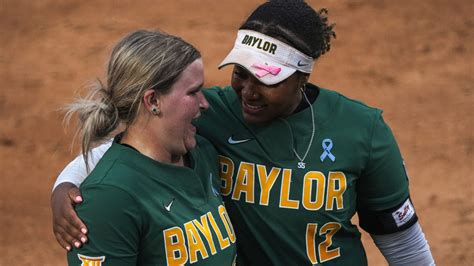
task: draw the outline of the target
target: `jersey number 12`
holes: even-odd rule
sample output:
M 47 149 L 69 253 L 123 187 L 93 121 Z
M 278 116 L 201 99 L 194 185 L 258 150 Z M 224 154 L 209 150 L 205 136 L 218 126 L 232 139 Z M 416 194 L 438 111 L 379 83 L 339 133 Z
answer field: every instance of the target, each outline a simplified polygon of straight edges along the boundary
M 340 256 L 340 247 L 329 250 L 329 248 L 332 244 L 332 238 L 341 227 L 339 223 L 332 222 L 328 222 L 321 227 L 319 231 L 319 236 L 325 236 L 325 240 L 316 247 L 315 238 L 318 228 L 318 223 L 308 223 L 306 230 L 306 251 L 309 258 L 312 264 L 318 264 L 317 253 L 319 254 L 319 263 L 323 263 L 327 261 L 331 260 Z M 316 250 L 317 247 L 318 253 Z

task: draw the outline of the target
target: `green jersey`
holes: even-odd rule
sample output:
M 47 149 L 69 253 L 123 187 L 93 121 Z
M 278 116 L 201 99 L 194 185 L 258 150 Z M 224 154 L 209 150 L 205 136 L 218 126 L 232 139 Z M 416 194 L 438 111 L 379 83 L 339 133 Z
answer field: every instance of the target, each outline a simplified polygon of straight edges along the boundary
M 400 153 L 390 128 L 384 122 L 380 111 L 326 89 L 320 89 L 319 94 L 312 106 L 283 119 L 279 119 L 266 124 L 248 124 L 243 121 L 240 101 L 231 87 L 203 90 L 211 106 L 198 122 L 198 133 L 213 141 L 219 153 L 221 185 L 221 191 L 238 238 L 238 265 L 366 265 L 367 261 L 358 229 L 351 221 L 356 212 L 368 213 L 394 208 L 406 201 L 409 195 L 407 178 Z M 313 123 L 312 109 L 314 113 L 315 129 Z M 317 90 L 312 84 L 308 89 Z
M 189 152 L 190 167 L 180 167 L 161 163 L 143 155 L 132 148 L 116 143 L 108 150 L 96 167 L 80 187 L 85 202 L 76 208 L 80 218 L 87 224 L 89 231 L 89 243 L 80 249 L 75 249 L 67 254 L 69 265 L 179 265 L 187 264 L 204 265 L 232 265 L 235 259 L 236 247 L 236 238 L 229 218 L 218 191 L 219 186 L 217 154 L 213 146 L 202 138 L 197 137 L 197 147 Z

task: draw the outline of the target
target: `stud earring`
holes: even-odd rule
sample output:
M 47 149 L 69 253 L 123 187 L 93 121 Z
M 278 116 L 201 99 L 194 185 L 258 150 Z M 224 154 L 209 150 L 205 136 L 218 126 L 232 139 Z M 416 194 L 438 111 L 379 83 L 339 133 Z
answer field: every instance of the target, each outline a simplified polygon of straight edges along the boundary
M 151 112 L 155 115 L 159 115 L 160 114 L 160 110 L 156 107 L 158 106 L 153 106 L 151 110 Z

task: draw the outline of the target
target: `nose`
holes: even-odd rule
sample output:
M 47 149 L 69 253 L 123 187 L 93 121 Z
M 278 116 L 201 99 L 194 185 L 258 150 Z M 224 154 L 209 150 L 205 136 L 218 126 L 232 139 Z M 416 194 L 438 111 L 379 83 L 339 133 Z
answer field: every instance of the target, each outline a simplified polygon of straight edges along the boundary
M 259 98 L 258 90 L 258 85 L 255 81 L 251 80 L 247 81 L 249 82 L 245 82 L 245 84 L 243 84 L 241 91 L 242 97 L 249 100 L 255 100 Z
M 209 104 L 204 95 L 201 91 L 199 94 L 200 99 L 199 97 L 199 108 L 203 111 L 208 109 L 209 108 Z

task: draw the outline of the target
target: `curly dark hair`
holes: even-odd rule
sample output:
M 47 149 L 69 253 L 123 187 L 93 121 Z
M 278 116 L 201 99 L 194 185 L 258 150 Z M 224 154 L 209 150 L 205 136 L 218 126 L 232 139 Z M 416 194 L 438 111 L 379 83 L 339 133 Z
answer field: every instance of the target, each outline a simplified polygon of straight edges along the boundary
M 318 11 L 316 11 L 303 0 L 273 0 L 265 3 L 256 8 L 253 12 L 241 26 L 240 29 L 253 30 L 278 39 L 288 44 L 309 56 L 316 59 L 330 50 L 331 44 L 331 39 L 337 37 L 333 29 L 336 24 L 329 24 L 327 16 L 328 10 L 324 8 Z

